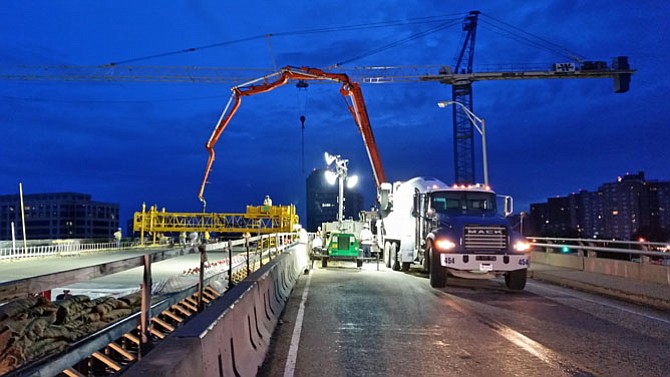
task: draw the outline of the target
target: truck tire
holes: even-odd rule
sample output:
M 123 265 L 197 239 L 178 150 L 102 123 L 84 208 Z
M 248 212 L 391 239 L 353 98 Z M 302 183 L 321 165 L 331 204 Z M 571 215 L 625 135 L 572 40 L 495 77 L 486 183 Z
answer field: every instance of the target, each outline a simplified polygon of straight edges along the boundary
M 519 270 L 511 271 L 505 274 L 505 282 L 508 289 L 518 291 L 523 290 L 525 287 L 527 279 L 527 269 L 523 269 Z
M 322 268 L 326 268 L 328 263 L 328 258 L 326 257 L 322 257 Z
M 395 272 L 400 270 L 400 262 L 398 261 L 397 254 L 397 248 L 398 244 L 394 242 L 392 242 L 390 248 L 390 256 L 391 260 L 392 268 Z
M 385 264 L 387 268 L 391 268 L 392 267 L 390 255 L 391 243 L 389 242 L 385 242 L 384 245 L 384 258 Z
M 432 243 L 427 244 L 427 255 L 429 255 L 429 278 L 431 287 L 436 288 L 442 288 L 446 286 L 447 278 L 446 273 L 446 269 L 441 266 L 439 257 L 436 252 L 433 251 Z
M 411 262 L 402 262 L 401 266 L 401 270 L 405 272 L 408 272 L 410 270 Z

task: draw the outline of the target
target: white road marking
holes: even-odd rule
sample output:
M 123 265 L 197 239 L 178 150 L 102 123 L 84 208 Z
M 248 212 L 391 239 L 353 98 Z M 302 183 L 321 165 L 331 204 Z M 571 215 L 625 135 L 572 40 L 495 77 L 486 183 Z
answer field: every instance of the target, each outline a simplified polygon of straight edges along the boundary
M 302 326 L 305 308 L 305 304 L 308 294 L 312 273 L 310 272 L 306 285 L 303 292 L 301 301 L 297 315 L 286 362 L 284 370 L 284 377 L 293 377 L 297 358 L 298 349 Z
M 555 368 L 560 369 L 561 364 L 560 360 L 560 356 L 548 348 L 539 343 L 508 327 L 500 324 L 496 330 L 499 334 L 509 341 L 546 363 L 551 365 Z
M 459 312 L 469 316 L 474 316 L 478 318 L 481 323 L 489 327 L 501 336 L 518 347 L 558 370 L 565 370 L 565 366 L 569 366 L 576 370 L 585 370 L 581 367 L 573 364 L 569 359 L 565 359 L 559 354 L 549 348 L 494 319 L 488 317 L 479 313 L 469 306 L 444 291 L 439 293 L 448 299 L 445 303 L 452 308 Z

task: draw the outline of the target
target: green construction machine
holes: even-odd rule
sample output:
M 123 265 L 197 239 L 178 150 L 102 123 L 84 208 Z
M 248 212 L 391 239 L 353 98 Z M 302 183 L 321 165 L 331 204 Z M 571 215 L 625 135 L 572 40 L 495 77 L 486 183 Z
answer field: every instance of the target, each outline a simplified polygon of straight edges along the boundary
M 366 223 L 370 226 L 371 218 L 369 213 L 361 213 L 359 222 L 351 219 L 343 220 L 341 224 L 337 222 L 328 222 L 322 224 L 323 233 L 325 236 L 325 242 L 323 247 L 317 248 L 312 252 L 312 259 L 320 259 L 323 268 L 327 267 L 329 260 L 345 260 L 356 261 L 356 267 L 361 268 L 364 260 L 376 259 L 371 257 L 365 258 L 361 252 L 361 246 L 359 243 L 358 236 Z M 378 250 L 373 248 L 372 255 L 378 259 Z
M 360 249 L 358 240 L 356 235 L 360 233 L 360 224 L 351 220 L 345 220 L 340 224 L 337 222 L 328 222 L 322 224 L 323 233 L 325 236 L 325 241 L 323 247 L 314 249 L 311 259 L 320 259 L 323 268 L 327 267 L 329 260 L 348 260 L 357 262 L 357 267 L 361 267 L 362 261 L 359 257 Z

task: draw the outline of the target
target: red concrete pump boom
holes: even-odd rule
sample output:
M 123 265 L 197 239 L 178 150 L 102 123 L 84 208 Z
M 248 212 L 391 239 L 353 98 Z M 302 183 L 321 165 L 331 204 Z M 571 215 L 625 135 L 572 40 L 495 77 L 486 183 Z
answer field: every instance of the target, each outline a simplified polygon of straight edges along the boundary
M 245 83 L 232 88 L 232 95 L 205 147 L 209 153 L 209 157 L 204 176 L 198 195 L 199 200 L 205 205 L 205 201 L 203 195 L 210 171 L 215 158 L 214 146 L 241 104 L 241 97 L 253 95 L 270 91 L 285 84 L 290 80 L 326 80 L 341 83 L 340 93 L 346 98 L 350 98 L 351 102 L 347 102 L 350 111 L 357 125 L 363 139 L 370 161 L 377 186 L 386 181 L 384 170 L 371 127 L 361 89 L 359 84 L 351 81 L 346 74 L 328 73 L 316 68 L 287 66 L 275 73 Z M 279 75 L 277 80 L 270 82 L 266 80 Z M 256 83 L 263 81 L 260 85 Z

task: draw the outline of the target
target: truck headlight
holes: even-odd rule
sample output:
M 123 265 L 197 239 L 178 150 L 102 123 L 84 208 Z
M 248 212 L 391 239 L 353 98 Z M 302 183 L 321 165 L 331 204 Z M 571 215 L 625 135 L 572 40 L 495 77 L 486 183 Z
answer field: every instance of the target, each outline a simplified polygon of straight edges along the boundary
M 517 241 L 514 245 L 514 250 L 520 252 L 525 252 L 530 251 L 530 247 L 531 247 L 529 243 L 524 241 Z
M 437 249 L 442 250 L 450 250 L 456 247 L 455 243 L 447 239 L 439 239 L 435 241 L 435 245 Z

